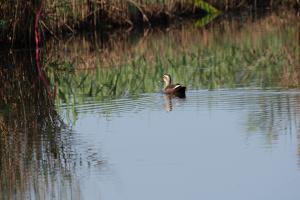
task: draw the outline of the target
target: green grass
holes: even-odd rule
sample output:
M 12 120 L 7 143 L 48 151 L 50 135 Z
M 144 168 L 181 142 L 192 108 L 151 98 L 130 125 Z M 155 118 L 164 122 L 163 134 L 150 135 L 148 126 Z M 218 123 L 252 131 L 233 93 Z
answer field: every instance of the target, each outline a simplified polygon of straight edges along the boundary
M 209 29 L 200 30 L 193 25 L 186 26 L 182 29 L 173 29 L 164 34 L 154 32 L 131 45 L 130 40 L 115 41 L 114 37 L 108 45 L 112 49 L 97 49 L 100 41 L 90 43 L 86 41 L 83 45 L 81 40 L 76 40 L 67 48 L 71 51 L 62 57 L 60 68 L 73 70 L 64 72 L 48 65 L 47 69 L 52 85 L 58 86 L 59 96 L 57 102 L 69 104 L 83 103 L 87 98 L 92 97 L 100 101 L 108 99 L 119 98 L 125 95 L 133 96 L 143 93 L 159 92 L 163 86 L 160 82 L 163 73 L 170 73 L 175 80 L 188 86 L 188 89 L 210 89 L 240 87 L 299 87 L 297 72 L 299 47 L 295 41 L 297 37 L 297 24 L 293 16 L 285 21 L 279 21 L 277 16 L 270 16 L 254 23 L 250 21 L 245 23 L 242 29 L 238 29 L 241 23 L 233 22 L 229 25 L 226 21 Z M 88 49 L 95 49 L 93 52 Z M 55 59 L 54 63 L 59 61 Z M 72 65 L 66 63 L 73 63 Z

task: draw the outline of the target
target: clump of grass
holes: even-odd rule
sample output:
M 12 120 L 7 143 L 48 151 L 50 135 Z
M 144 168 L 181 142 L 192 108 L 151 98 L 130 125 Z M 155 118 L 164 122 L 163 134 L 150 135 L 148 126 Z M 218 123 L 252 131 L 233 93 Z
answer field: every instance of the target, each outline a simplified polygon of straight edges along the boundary
M 52 4 L 48 3 L 45 9 L 45 13 L 51 21 L 47 20 L 46 19 L 45 24 L 49 30 L 68 30 L 74 30 L 82 28 L 90 27 L 94 28 L 98 27 L 103 28 L 108 28 L 114 26 L 150 26 L 156 24 L 164 24 L 175 18 L 196 15 L 200 16 L 207 12 L 204 8 L 197 6 L 193 0 L 166 0 L 162 1 L 130 0 L 117 0 L 113 1 L 107 0 L 103 0 L 95 2 L 89 1 L 78 1 L 74 2 L 69 0 L 58 1 L 56 1 Z
M 156 92 L 162 90 L 159 81 L 163 73 L 168 72 L 177 80 L 179 80 L 190 89 L 206 88 L 213 89 L 218 88 L 250 86 L 265 87 L 299 87 L 299 52 L 299 45 L 295 42 L 299 36 L 298 29 L 295 25 L 298 19 L 291 13 L 280 17 L 275 14 L 261 18 L 254 22 L 250 18 L 241 22 L 228 19 L 215 24 L 211 23 L 201 30 L 193 25 L 184 24 L 180 28 L 172 27 L 164 33 L 153 30 L 145 33 L 143 37 L 134 41 L 127 35 L 120 37 L 115 35 L 108 38 L 105 44 L 95 38 L 91 42 L 81 38 L 70 41 L 66 44 L 55 41 L 54 48 L 49 50 L 47 59 L 55 63 L 63 63 L 60 68 L 67 69 L 67 63 L 71 63 L 73 73 L 63 72 L 50 66 L 46 67 L 51 82 L 56 82 L 62 98 L 56 100 L 68 104 L 83 102 L 86 97 L 93 97 L 99 100 L 121 97 L 125 95 Z

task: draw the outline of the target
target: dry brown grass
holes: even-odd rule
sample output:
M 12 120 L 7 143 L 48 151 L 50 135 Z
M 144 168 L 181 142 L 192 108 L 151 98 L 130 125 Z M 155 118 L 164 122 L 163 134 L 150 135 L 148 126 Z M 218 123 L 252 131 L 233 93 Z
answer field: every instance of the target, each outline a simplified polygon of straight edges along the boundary
M 229 41 L 234 44 L 242 46 L 247 37 L 251 42 L 252 48 L 260 48 L 261 41 L 265 33 L 274 31 L 279 24 L 288 24 L 291 20 L 295 21 L 293 14 L 288 14 L 284 17 L 279 17 L 275 13 L 260 20 L 252 21 L 251 17 L 246 21 L 242 23 L 238 21 L 226 20 L 221 20 L 220 22 L 212 23 L 205 28 L 200 29 L 188 23 L 184 24 L 180 27 L 174 26 L 169 27 L 164 33 L 160 29 L 148 30 L 140 34 L 139 38 L 135 44 L 131 44 L 130 40 L 131 32 L 117 32 L 102 39 L 97 33 L 92 38 L 78 37 L 71 38 L 68 42 L 61 41 L 57 42 L 56 40 L 50 41 L 46 44 L 47 54 L 50 58 L 46 60 L 62 60 L 67 58 L 67 62 L 74 64 L 77 70 L 90 69 L 95 69 L 96 66 L 108 67 L 121 65 L 135 59 L 136 55 L 141 55 L 146 59 L 148 63 L 153 65 L 156 61 L 156 55 L 160 52 L 162 57 L 173 56 L 179 55 L 183 53 L 192 53 L 199 43 L 205 48 L 209 49 L 224 41 Z M 292 55 L 293 60 L 296 55 Z M 175 48 L 176 45 L 181 48 Z
M 279 6 L 299 6 L 300 4 L 299 0 L 206 0 L 206 2 L 207 2 L 221 10 L 226 11 L 226 10 L 247 9 L 251 9 L 270 8 L 275 8 Z
M 98 28 L 102 30 L 114 27 L 127 26 L 147 26 L 155 24 L 165 24 L 175 19 L 185 16 L 189 16 L 201 13 L 200 9 L 196 8 L 194 4 L 195 0 L 105 0 L 50 0 L 46 2 L 41 16 L 40 25 L 42 31 L 50 34 L 56 36 L 61 33 L 70 32 L 74 32 L 78 30 L 88 30 Z M 38 6 L 40 1 L 35 2 L 21 0 L 15 1 L 7 1 L 0 4 L 0 43 L 19 44 L 30 44 L 33 40 L 33 24 L 35 15 L 35 11 Z M 268 1 L 257 0 L 253 1 L 245 0 L 240 1 L 236 0 L 225 0 L 221 1 L 213 0 L 207 0 L 205 1 L 222 10 L 229 10 L 241 8 L 245 9 L 262 6 L 267 7 L 275 7 L 279 5 L 300 5 L 299 1 L 287 0 L 283 1 L 277 0 L 266 0 Z

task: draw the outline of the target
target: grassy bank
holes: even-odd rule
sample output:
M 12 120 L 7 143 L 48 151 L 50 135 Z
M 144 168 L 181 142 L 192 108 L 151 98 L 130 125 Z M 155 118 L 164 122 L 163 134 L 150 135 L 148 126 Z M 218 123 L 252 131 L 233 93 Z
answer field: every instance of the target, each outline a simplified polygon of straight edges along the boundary
M 103 0 L 98 1 L 88 0 L 46 0 L 33 1 L 17 0 L 15 1 L 6 1 L 1 3 L 0 8 L 0 44 L 8 44 L 11 46 L 28 46 L 32 44 L 34 35 L 34 21 L 37 9 L 43 1 L 43 7 L 41 17 L 39 21 L 39 30 L 43 35 L 48 34 L 57 37 L 63 33 L 72 33 L 84 30 L 88 31 L 92 29 L 96 29 L 105 30 L 118 27 L 141 27 L 145 26 L 150 27 L 158 25 L 166 25 L 172 22 L 183 18 L 200 17 L 208 13 L 218 12 L 215 7 L 222 11 L 238 9 L 267 8 L 273 8 L 284 5 L 299 7 L 300 3 L 298 0 L 246 0 L 242 1 L 232 0 L 172 0 Z
M 102 43 L 103 39 L 99 36 L 95 35 L 92 39 L 84 37 L 61 43 L 49 44 L 45 66 L 52 84 L 57 86 L 58 102 L 72 105 L 82 102 L 91 97 L 101 100 L 121 97 L 125 95 L 133 95 L 160 91 L 162 86 L 159 81 L 163 73 L 168 72 L 178 81 L 188 86 L 189 89 L 207 89 L 241 87 L 299 87 L 300 74 L 298 69 L 300 64 L 299 50 L 299 26 L 298 19 L 293 15 L 283 15 L 279 17 L 275 14 L 253 22 L 251 18 L 244 22 L 225 20 L 200 30 L 192 25 L 171 29 L 165 33 L 157 31 L 144 32 L 138 40 L 136 35 L 132 39 L 129 35 L 124 37 L 112 36 L 105 39 L 109 43 Z
M 113 0 L 115 1 L 105 0 L 96 1 L 88 0 L 51 0 L 47 1 L 43 0 L 32 2 L 21 0 L 3 2 L 0 6 L 0 43 L 17 44 L 25 44 L 33 41 L 34 23 L 36 12 L 42 2 L 43 6 L 41 17 L 39 21 L 40 32 L 44 34 L 49 34 L 53 36 L 58 36 L 63 33 L 73 33 L 77 31 L 96 29 L 105 30 L 118 27 L 136 27 L 162 25 L 169 24 L 171 21 L 196 16 L 200 17 L 211 11 L 209 6 L 205 3 L 200 6 L 192 0 L 163 0 L 159 1 L 133 0 Z

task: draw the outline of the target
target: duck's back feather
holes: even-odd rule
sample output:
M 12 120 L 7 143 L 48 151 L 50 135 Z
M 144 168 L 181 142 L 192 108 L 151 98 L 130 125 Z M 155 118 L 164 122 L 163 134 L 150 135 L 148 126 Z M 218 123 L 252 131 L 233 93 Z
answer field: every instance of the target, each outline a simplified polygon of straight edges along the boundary
M 177 85 L 170 85 L 165 88 L 165 93 L 167 94 L 171 94 L 182 98 L 185 97 L 185 93 L 186 87 L 183 86 L 179 84 L 175 84 Z

